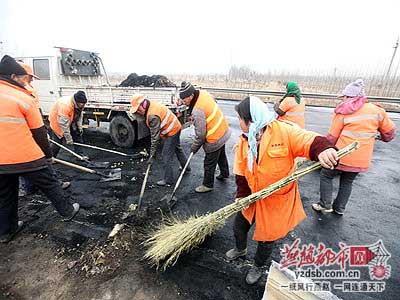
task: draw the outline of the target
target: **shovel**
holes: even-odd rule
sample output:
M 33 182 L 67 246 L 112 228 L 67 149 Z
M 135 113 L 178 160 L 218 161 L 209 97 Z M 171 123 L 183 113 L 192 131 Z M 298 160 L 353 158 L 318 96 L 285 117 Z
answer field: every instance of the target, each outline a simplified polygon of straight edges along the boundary
M 172 193 L 171 195 L 166 195 L 160 200 L 162 201 L 166 201 L 170 208 L 171 207 L 175 205 L 177 200 L 174 196 L 178 187 L 179 187 L 180 183 L 187 168 L 194 154 L 195 153 L 191 152 L 186 162 L 176 183 Z
M 108 162 L 97 164 L 94 163 L 90 161 L 84 157 L 71 150 L 67 147 L 59 143 L 54 141 L 51 139 L 49 139 L 50 142 L 56 145 L 61 148 L 70 153 L 82 161 L 83 161 L 95 168 L 104 168 L 108 167 L 109 163 Z
M 53 158 L 54 161 L 62 164 L 79 170 L 85 172 L 98 175 L 102 177 L 103 178 L 99 181 L 105 182 L 109 181 L 120 180 L 121 178 L 121 169 L 119 168 L 113 169 L 109 174 L 105 174 L 101 172 L 91 169 L 75 164 L 62 160 L 55 158 Z
M 140 209 L 146 185 L 149 173 L 151 166 L 151 164 L 148 164 L 144 179 L 142 185 L 140 194 L 138 202 L 138 209 Z
M 74 146 L 75 145 L 83 147 L 90 148 L 102 151 L 108 152 L 119 155 L 127 157 L 130 157 L 134 159 L 138 159 L 146 156 L 148 155 L 140 153 L 132 154 L 128 154 L 113 150 L 103 148 L 86 144 L 78 143 L 74 142 Z

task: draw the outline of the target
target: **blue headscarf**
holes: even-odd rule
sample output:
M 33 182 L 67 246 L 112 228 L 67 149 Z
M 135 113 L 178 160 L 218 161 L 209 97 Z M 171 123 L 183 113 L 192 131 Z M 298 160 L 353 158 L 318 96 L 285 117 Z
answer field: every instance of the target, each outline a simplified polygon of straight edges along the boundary
M 258 98 L 254 96 L 250 96 L 250 113 L 252 121 L 250 124 L 248 135 L 247 133 L 249 147 L 248 158 L 248 167 L 251 172 L 252 170 L 253 162 L 255 157 L 257 157 L 257 141 L 256 137 L 264 127 L 276 118 L 274 113 L 269 111 L 267 105 Z

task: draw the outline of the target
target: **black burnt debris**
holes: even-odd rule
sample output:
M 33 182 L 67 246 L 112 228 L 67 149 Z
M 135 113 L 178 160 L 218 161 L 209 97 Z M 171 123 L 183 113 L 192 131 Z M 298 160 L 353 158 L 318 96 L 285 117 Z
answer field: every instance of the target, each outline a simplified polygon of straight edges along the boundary
M 121 82 L 120 86 L 123 87 L 176 87 L 176 85 L 165 76 L 161 75 L 154 75 L 150 76 L 146 75 L 139 75 L 135 73 L 131 73 L 125 80 Z

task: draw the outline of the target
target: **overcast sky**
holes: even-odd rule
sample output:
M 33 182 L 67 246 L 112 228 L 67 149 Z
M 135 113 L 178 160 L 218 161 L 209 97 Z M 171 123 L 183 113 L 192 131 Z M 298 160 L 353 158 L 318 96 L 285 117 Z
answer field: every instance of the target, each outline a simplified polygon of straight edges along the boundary
M 400 33 L 400 1 L 393 0 L 365 1 L 336 0 L 332 1 L 313 0 L 239 1 L 226 0 L 180 1 L 175 0 L 149 1 L 36 0 L 0 0 L 0 52 L 18 56 L 47 55 L 55 45 L 99 52 L 108 70 L 112 72 L 136 72 L 141 74 L 186 73 L 227 73 L 231 65 L 245 65 L 260 72 L 295 71 L 306 73 L 337 68 L 337 72 L 375 72 L 387 68 L 393 51 L 393 47 Z

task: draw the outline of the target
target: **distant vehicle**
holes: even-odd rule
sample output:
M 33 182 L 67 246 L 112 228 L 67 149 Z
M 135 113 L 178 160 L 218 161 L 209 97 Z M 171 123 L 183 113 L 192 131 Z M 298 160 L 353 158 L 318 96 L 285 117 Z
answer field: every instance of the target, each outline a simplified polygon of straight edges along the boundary
M 26 57 L 16 58 L 32 66 L 34 73 L 42 80 L 35 80 L 33 84 L 38 94 L 41 108 L 45 117 L 49 114 L 52 105 L 59 97 L 72 95 L 78 90 L 82 90 L 86 93 L 88 100 L 84 113 L 84 124 L 88 124 L 90 120 L 95 120 L 100 127 L 100 122 L 109 122 L 109 133 L 114 144 L 121 147 L 131 147 L 134 143 L 150 134 L 143 117 L 138 116 L 129 112 L 131 96 L 136 93 L 144 94 L 148 99 L 159 101 L 166 105 L 176 114 L 183 125 L 188 126 L 186 106 L 175 104 L 179 94 L 177 88 L 118 87 L 110 85 L 101 59 L 97 53 L 68 48 L 56 47 L 54 56 Z

